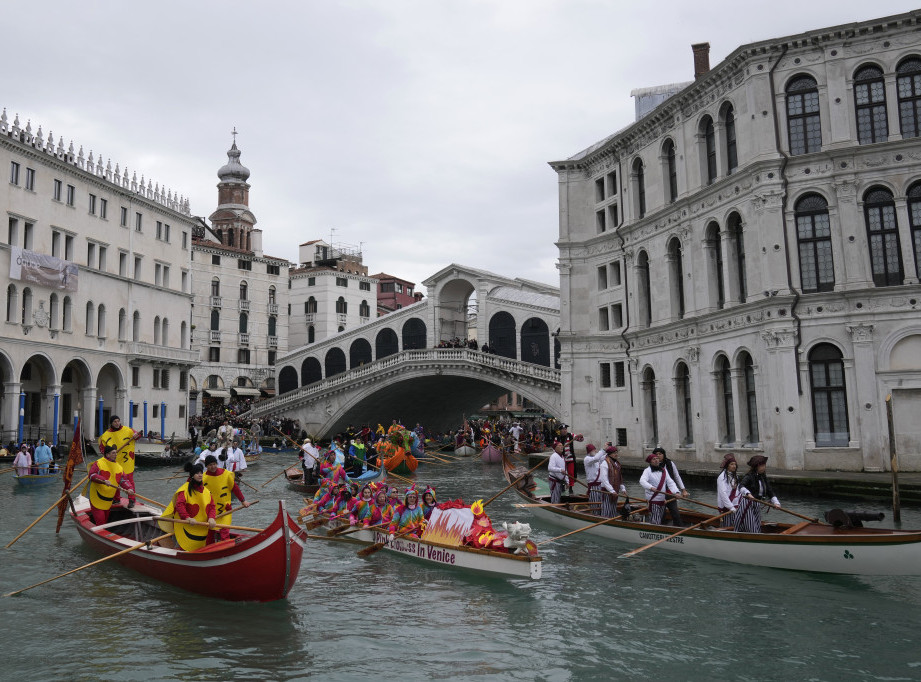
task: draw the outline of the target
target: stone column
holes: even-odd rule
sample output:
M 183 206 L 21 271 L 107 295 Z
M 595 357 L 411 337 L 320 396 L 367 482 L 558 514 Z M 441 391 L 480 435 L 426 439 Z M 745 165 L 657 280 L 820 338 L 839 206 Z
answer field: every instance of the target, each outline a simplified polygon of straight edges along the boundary
M 720 232 L 720 243 L 719 247 L 722 252 L 723 278 L 724 286 L 724 307 L 729 307 L 740 303 L 739 293 L 740 289 L 735 264 L 736 263 L 730 235 L 724 224 Z
M 804 440 L 813 439 L 811 412 L 806 396 L 799 396 L 797 374 L 800 369 L 795 349 L 797 333 L 793 327 L 778 327 L 762 330 L 761 336 L 766 352 L 762 356 L 765 375 L 773 378 L 765 384 L 770 391 L 768 395 L 759 395 L 759 409 L 767 417 L 758 421 L 762 428 L 761 439 L 766 455 L 776 457 L 775 467 L 801 471 L 805 465 Z
M 850 444 L 859 444 L 863 453 L 863 464 L 865 469 L 883 471 L 889 468 L 889 457 L 887 448 L 888 436 L 884 437 L 884 431 L 888 434 L 885 405 L 879 401 L 879 392 L 877 384 L 875 353 L 873 341 L 874 324 L 856 324 L 845 326 L 851 337 L 853 352 L 853 368 L 849 374 L 845 365 L 847 391 L 853 396 L 848 401 Z
M 81 420 L 84 437 L 94 441 L 99 434 L 96 433 L 97 425 L 97 412 L 98 408 L 96 400 L 97 394 L 96 386 L 80 389 L 80 403 L 76 408 L 79 414 Z
M 844 276 L 840 283 L 836 275 L 836 290 L 864 289 L 872 286 L 872 279 L 867 251 L 866 236 L 866 230 L 863 214 L 863 203 L 857 199 L 857 185 L 854 180 L 849 179 L 836 182 L 834 186 L 838 198 L 837 217 L 840 229 L 835 230 L 832 223 L 833 251 L 839 248 L 843 252 Z M 840 246 L 834 241 L 836 233 L 841 235 L 838 239 Z M 836 271 L 839 259 L 835 258 Z
M 897 76 L 893 73 L 884 75 L 887 113 L 888 133 L 888 141 L 892 141 L 901 140 L 898 100 L 897 83 Z
M 895 198 L 895 206 L 897 219 L 901 258 L 903 266 L 903 284 L 918 284 L 917 267 L 915 260 L 909 213 L 906 198 Z
M 18 427 L 19 409 L 19 398 L 21 390 L 21 382 L 5 382 L 2 408 L 3 412 L 0 415 L 0 428 L 3 432 L 2 435 L 7 442 L 15 437 L 15 433 Z
M 41 414 L 39 423 L 40 431 L 46 440 L 50 445 L 54 426 L 53 422 L 54 414 L 54 396 L 61 393 L 61 384 L 45 386 L 42 391 L 41 404 Z
M 733 393 L 733 411 L 732 418 L 734 423 L 735 445 L 737 448 L 745 443 L 743 432 L 743 420 L 742 401 L 745 397 L 744 382 L 744 371 L 736 367 L 730 367 L 730 377 Z

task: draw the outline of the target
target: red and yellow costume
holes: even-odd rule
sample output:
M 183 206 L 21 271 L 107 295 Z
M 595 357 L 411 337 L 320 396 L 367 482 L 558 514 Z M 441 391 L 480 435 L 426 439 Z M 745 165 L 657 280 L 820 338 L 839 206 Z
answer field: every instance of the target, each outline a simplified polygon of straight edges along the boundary
M 196 485 L 194 481 L 189 481 L 177 490 L 163 514 L 164 517 L 205 522 L 212 518 L 216 518 L 216 508 L 211 493 L 204 484 Z M 206 526 L 198 526 L 186 524 L 175 524 L 162 521 L 158 523 L 165 532 L 173 531 L 180 547 L 186 551 L 193 551 L 205 546 L 208 542 L 209 530 Z
M 122 467 L 116 462 L 110 461 L 104 457 L 101 457 L 89 467 L 89 490 L 88 495 L 91 507 L 91 514 L 95 525 L 102 525 L 108 521 L 109 512 L 113 504 L 118 499 L 119 489 L 108 484 L 122 485 L 125 479 Z
M 203 475 L 203 483 L 210 492 L 216 508 L 217 515 L 223 514 L 232 508 L 232 494 L 241 502 L 245 501 L 242 491 L 236 482 L 234 472 L 229 471 L 218 467 L 213 475 L 206 470 Z M 232 525 L 232 513 L 221 517 L 220 522 L 227 525 Z M 229 529 L 224 528 L 219 531 L 222 540 L 229 539 Z
M 490 520 L 486 514 L 482 500 L 479 500 L 470 505 L 474 516 L 474 521 L 464 538 L 464 544 L 472 547 L 500 551 L 507 551 L 503 543 L 508 534 L 504 531 L 495 531 Z

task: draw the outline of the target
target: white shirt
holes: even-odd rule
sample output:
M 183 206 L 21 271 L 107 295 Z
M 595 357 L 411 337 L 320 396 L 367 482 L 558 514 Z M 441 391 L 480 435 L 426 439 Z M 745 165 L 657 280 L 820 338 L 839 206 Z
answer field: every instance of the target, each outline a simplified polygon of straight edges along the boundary
M 736 510 L 740 495 L 737 490 L 734 500 L 729 499 L 733 491 L 732 486 L 728 480 L 727 471 L 723 470 L 719 475 L 717 479 L 717 504 L 720 508 Z
M 640 481 L 641 486 L 644 488 L 646 500 L 650 502 L 664 503 L 666 499 L 663 492 L 657 492 L 663 473 L 665 474 L 665 483 L 661 489 L 676 494 L 680 492 L 680 490 L 666 470 L 658 471 L 653 471 L 651 467 L 647 467 L 641 476 Z
M 599 477 L 598 481 L 600 486 L 605 490 L 612 493 L 615 492 L 610 482 L 610 466 L 606 456 L 599 463 Z M 626 494 L 626 488 L 624 484 L 621 484 L 619 493 Z
M 239 448 L 233 448 L 232 446 L 222 450 L 227 454 L 227 459 L 222 464 L 219 459 L 219 466 L 233 472 L 241 472 L 247 468 L 244 452 Z M 218 455 L 222 449 L 220 447 L 215 454 Z
M 301 448 L 305 455 L 304 457 L 307 468 L 313 468 L 319 460 L 319 453 L 315 446 L 311 444 L 305 444 Z
M 199 463 L 204 465 L 205 458 L 209 455 L 213 455 L 215 453 L 206 448 L 200 452 L 199 456 L 195 463 L 199 465 Z
M 548 464 L 548 472 L 551 478 L 561 481 L 566 479 L 565 461 L 562 455 L 554 451 L 551 455 Z
M 679 490 L 684 490 L 686 489 L 680 476 L 677 465 L 673 461 L 669 460 L 670 466 L 666 465 L 667 470 L 677 486 Z M 674 476 L 671 476 L 673 470 L 674 472 Z
M 604 451 L 595 450 L 592 454 L 586 454 L 583 462 L 585 470 L 586 482 L 590 484 L 595 482 L 598 479 L 600 463 L 605 459 L 606 455 Z

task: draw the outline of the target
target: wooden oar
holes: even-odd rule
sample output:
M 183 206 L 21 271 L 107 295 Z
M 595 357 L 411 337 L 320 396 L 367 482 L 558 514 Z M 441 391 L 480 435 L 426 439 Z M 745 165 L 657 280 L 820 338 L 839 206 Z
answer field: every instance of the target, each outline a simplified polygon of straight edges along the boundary
M 286 473 L 289 468 L 295 465 L 289 465 L 284 468 L 280 473 L 275 475 L 260 486 L 260 488 L 264 488 L 267 484 L 276 479 L 280 476 Z
M 190 519 L 181 519 L 159 516 L 154 518 L 159 521 L 170 523 L 175 523 L 187 525 L 211 527 L 209 523 Z M 221 524 L 215 524 L 214 529 L 218 530 L 222 529 L 239 530 L 257 533 L 263 532 L 265 529 L 233 525 Z
M 157 537 L 151 540 L 139 543 L 131 547 L 84 565 L 80 567 L 43 581 L 22 589 L 4 594 L 3 597 L 9 597 L 23 592 L 48 583 L 98 564 L 105 562 L 117 557 L 134 551 L 143 547 L 174 535 L 174 531 Z
M 537 546 L 550 543 L 560 539 L 601 525 L 616 521 L 620 521 L 620 517 L 612 517 L 589 525 L 550 539 L 537 543 Z M 640 513 L 648 510 L 648 506 L 641 509 L 632 511 L 631 513 Z
M 564 503 L 518 503 L 511 506 L 517 508 L 530 508 L 553 507 L 576 505 L 581 506 L 597 506 L 601 504 L 600 502 L 566 502 Z
M 357 555 L 364 558 L 372 555 L 391 542 L 389 539 L 384 541 L 375 543 L 357 552 Z M 399 534 L 394 537 L 394 540 L 402 538 L 414 532 L 416 529 L 411 529 Z
M 235 481 L 244 485 L 245 485 L 255 492 L 259 492 L 261 491 L 257 488 L 245 482 L 242 478 L 239 478 Z
M 167 506 L 157 501 L 143 496 L 139 494 L 134 491 L 129 492 L 119 486 L 108 481 L 105 481 L 104 484 L 110 487 L 117 488 L 129 498 L 132 496 L 155 505 L 163 509 Z
M 490 503 L 524 479 L 527 475 L 531 473 L 546 463 L 542 461 L 523 474 L 483 504 L 484 509 Z
M 7 473 L 12 471 L 16 469 L 18 467 L 7 467 L 9 468 L 0 469 L 0 474 Z
M 660 544 L 687 532 L 701 527 L 707 524 L 718 520 L 734 512 L 730 510 L 705 520 L 699 523 L 682 529 L 670 535 L 626 553 L 619 556 L 618 558 L 629 558 L 645 550 Z
M 58 504 L 68 496 L 65 494 L 56 500 L 52 505 L 18 535 L 5 546 L 5 548 L 9 548 L 23 536 L 43 518 L 59 505 Z M 89 475 L 88 474 L 76 484 L 71 487 L 76 488 L 83 484 L 88 479 Z
M 778 509 L 792 515 L 814 523 L 822 523 L 819 519 L 807 516 L 782 507 L 776 507 L 771 503 L 750 496 L 748 499 L 758 502 L 773 509 Z
M 325 535 L 305 534 L 308 539 L 323 540 L 337 542 L 346 542 L 350 544 L 354 544 L 354 541 L 334 536 Z
M 410 484 L 415 484 L 415 481 L 394 473 L 388 470 L 384 469 L 387 477 L 392 477 L 403 481 Z M 366 462 L 366 465 L 372 468 L 380 471 L 381 467 L 376 466 Z
M 327 535 L 332 536 L 350 535 L 361 530 L 371 530 L 383 528 L 389 524 L 382 523 L 375 525 L 366 527 L 362 526 L 342 526 L 332 529 L 327 532 Z

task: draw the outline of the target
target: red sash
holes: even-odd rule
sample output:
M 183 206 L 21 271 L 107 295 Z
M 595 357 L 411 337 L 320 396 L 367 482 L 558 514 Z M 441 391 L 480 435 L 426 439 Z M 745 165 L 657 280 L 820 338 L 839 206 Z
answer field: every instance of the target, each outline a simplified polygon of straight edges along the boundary
M 663 468 L 662 476 L 659 482 L 657 487 L 649 501 L 649 504 L 664 505 L 664 494 L 662 501 L 652 501 L 657 495 L 661 494 L 662 489 L 665 484 L 667 473 Z

